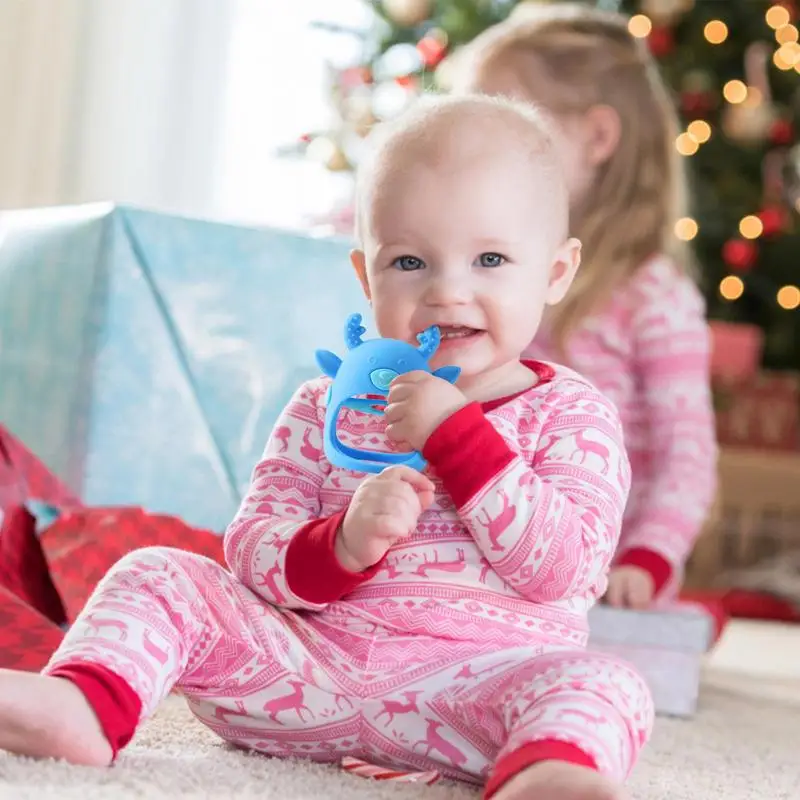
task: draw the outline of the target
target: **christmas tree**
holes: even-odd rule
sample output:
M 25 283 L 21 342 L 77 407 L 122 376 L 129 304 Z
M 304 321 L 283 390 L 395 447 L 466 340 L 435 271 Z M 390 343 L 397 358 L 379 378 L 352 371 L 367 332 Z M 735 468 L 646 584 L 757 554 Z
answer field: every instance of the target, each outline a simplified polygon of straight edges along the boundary
M 629 14 L 631 33 L 646 40 L 674 94 L 684 128 L 675 146 L 687 159 L 693 198 L 692 215 L 678 222 L 674 235 L 693 244 L 701 270 L 711 318 L 756 325 L 764 332 L 764 367 L 800 370 L 800 150 L 797 133 L 800 116 L 800 49 L 796 0 L 597 0 L 589 4 Z M 363 35 L 363 60 L 335 74 L 331 94 L 338 117 L 333 130 L 305 135 L 302 147 L 309 157 L 320 159 L 331 170 L 348 170 L 357 164 L 364 137 L 377 121 L 393 116 L 422 91 L 446 91 L 458 49 L 487 27 L 521 11 L 526 4 L 562 0 L 365 0 L 374 12 L 374 25 Z

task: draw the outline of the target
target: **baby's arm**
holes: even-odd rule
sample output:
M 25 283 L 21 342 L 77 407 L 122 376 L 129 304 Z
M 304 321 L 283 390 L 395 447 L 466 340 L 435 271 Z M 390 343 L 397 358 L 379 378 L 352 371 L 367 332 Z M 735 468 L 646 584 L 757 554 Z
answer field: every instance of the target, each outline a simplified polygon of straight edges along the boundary
M 497 573 L 521 594 L 532 601 L 550 601 L 568 598 L 591 591 L 600 596 L 605 588 L 605 576 L 618 541 L 622 517 L 630 484 L 630 471 L 617 412 L 605 398 L 583 383 L 569 381 L 552 390 L 536 453 L 528 464 L 508 444 L 476 404 L 471 404 L 447 419 L 427 441 L 424 452 L 457 507 L 462 520 Z
M 710 338 L 701 294 L 688 279 L 676 276 L 671 285 L 662 285 L 658 296 L 646 296 L 638 303 L 633 325 L 637 381 L 640 387 L 639 402 L 644 403 L 650 432 L 649 483 L 637 491 L 637 515 L 628 520 L 622 536 L 617 563 L 642 567 L 651 573 L 657 592 L 680 571 L 690 554 L 711 505 L 716 487 L 717 450 L 714 414 L 710 386 Z
M 347 594 L 373 574 L 376 568 L 353 574 L 342 567 L 334 552 L 335 537 L 346 512 L 346 508 L 328 517 L 320 517 L 319 492 L 327 473 L 322 466 L 322 443 L 323 413 L 321 396 L 325 388 L 320 381 L 301 386 L 277 420 L 261 460 L 253 471 L 250 487 L 235 518 L 226 531 L 224 539 L 225 555 L 232 572 L 248 587 L 270 603 L 287 608 L 317 610 Z

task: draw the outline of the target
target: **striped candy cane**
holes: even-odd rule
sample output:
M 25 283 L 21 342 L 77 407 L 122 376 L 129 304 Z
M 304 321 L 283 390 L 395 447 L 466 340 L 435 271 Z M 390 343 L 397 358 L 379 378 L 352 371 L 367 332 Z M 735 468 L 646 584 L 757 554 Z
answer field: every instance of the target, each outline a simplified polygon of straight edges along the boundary
M 427 785 L 432 785 L 440 780 L 441 776 L 439 772 L 434 770 L 421 772 L 404 771 L 378 766 L 353 757 L 343 757 L 341 765 L 344 770 L 353 774 L 376 780 L 416 783 L 421 783 Z

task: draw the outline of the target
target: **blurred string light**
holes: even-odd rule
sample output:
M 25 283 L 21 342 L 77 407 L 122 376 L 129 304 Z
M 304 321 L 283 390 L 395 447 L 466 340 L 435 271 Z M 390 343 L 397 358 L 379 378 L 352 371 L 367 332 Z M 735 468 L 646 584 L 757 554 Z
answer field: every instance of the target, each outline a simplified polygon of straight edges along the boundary
M 787 285 L 780 288 L 777 294 L 777 302 L 784 310 L 794 310 L 800 307 L 800 290 L 797 286 Z
M 720 20 L 715 19 L 708 22 L 705 26 L 704 31 L 704 35 L 707 41 L 712 44 L 721 44 L 728 38 L 728 28 L 726 24 Z
M 646 38 L 651 32 L 653 27 L 651 19 L 643 14 L 639 14 L 632 16 L 629 20 L 628 27 L 630 34 L 637 38 Z
M 681 155 L 686 156 L 694 155 L 699 150 L 699 143 L 692 135 L 687 132 L 683 132 L 676 139 L 676 148 Z
M 712 132 L 711 126 L 704 120 L 693 120 L 687 127 L 686 131 L 678 135 L 675 144 L 676 148 L 681 155 L 688 156 L 694 155 L 698 150 L 700 145 L 704 144 L 710 139 Z
M 775 35 L 776 42 L 780 45 L 795 43 L 797 43 L 799 37 L 798 30 L 793 24 L 788 24 L 776 30 Z
M 748 215 L 741 220 L 739 224 L 739 231 L 743 238 L 750 239 L 756 239 L 763 233 L 764 227 L 760 218 L 754 215 Z
M 748 93 L 748 87 L 740 79 L 734 79 L 727 82 L 723 88 L 723 96 L 730 104 L 738 104 L 742 103 L 747 99 Z
M 778 5 L 773 5 L 766 11 L 765 18 L 768 25 L 775 30 L 782 28 L 790 23 L 791 19 L 790 13 L 784 6 Z
M 690 217 L 684 217 L 676 221 L 674 228 L 675 237 L 683 241 L 691 241 L 696 237 L 699 231 L 699 227 L 697 221 Z
M 725 300 L 732 301 L 739 299 L 744 292 L 744 284 L 741 278 L 733 275 L 729 275 L 721 280 L 719 287 L 719 293 Z
M 712 131 L 711 127 L 707 121 L 697 119 L 699 120 L 694 120 L 687 126 L 687 133 L 695 139 L 700 144 L 704 144 L 710 139 Z

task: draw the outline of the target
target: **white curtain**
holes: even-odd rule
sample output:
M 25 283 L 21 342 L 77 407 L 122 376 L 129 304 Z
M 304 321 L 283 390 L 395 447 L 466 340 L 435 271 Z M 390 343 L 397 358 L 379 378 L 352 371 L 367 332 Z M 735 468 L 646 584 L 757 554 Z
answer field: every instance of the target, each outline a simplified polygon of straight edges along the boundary
M 0 0 L 0 209 L 109 200 L 202 215 L 213 211 L 214 167 L 220 157 L 219 120 L 223 103 L 233 6 L 226 0 Z
M 48 204 L 65 197 L 69 180 L 69 143 L 73 133 L 73 103 L 77 82 L 78 56 L 83 46 L 82 17 L 85 10 L 83 0 L 0 0 L 0 208 Z

